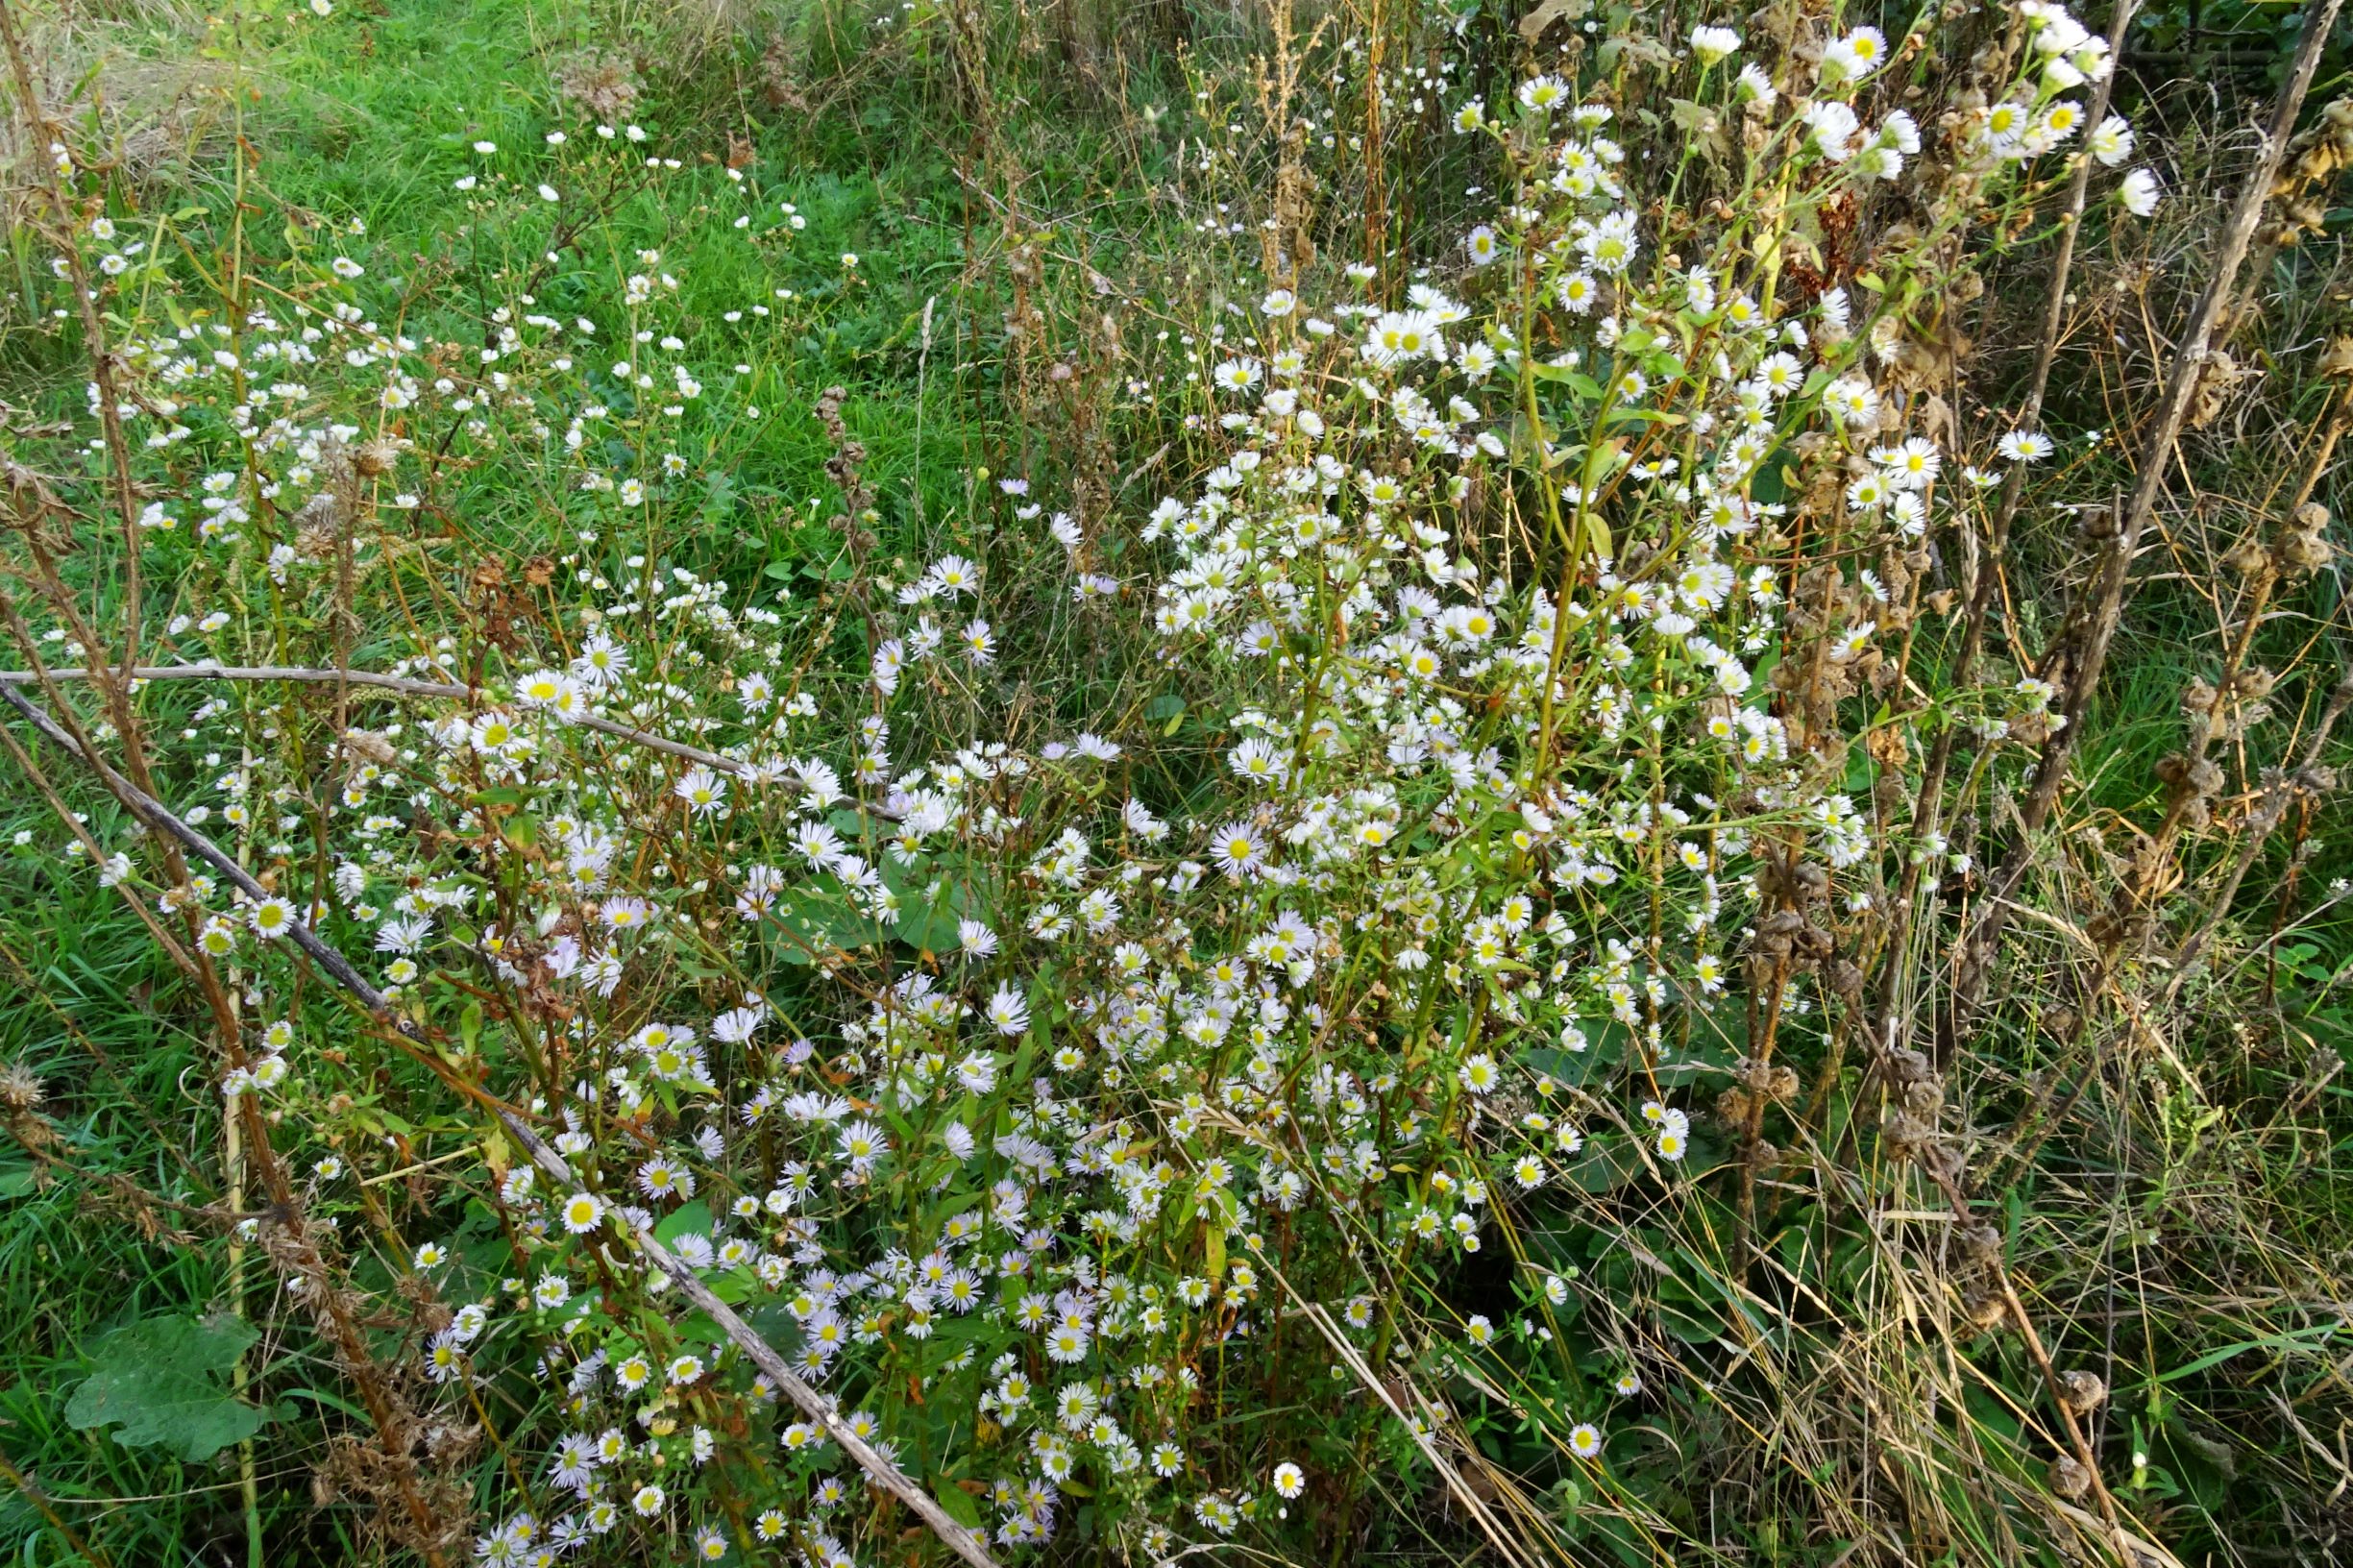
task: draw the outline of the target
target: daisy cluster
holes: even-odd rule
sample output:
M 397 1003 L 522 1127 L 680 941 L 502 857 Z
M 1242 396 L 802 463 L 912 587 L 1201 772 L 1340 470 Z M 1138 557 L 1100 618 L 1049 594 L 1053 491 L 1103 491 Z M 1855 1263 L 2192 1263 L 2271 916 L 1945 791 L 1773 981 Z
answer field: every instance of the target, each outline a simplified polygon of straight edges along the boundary
M 366 290 L 382 263 L 337 256 L 270 308 L 135 338 L 120 408 L 142 460 L 197 481 L 146 507 L 143 532 L 185 536 L 200 595 L 163 632 L 188 655 L 233 650 L 258 601 L 328 602 L 355 571 L 387 596 L 430 567 L 435 528 L 496 482 L 539 486 L 569 535 L 553 556 L 466 581 L 466 615 L 420 627 L 386 674 L 467 691 L 331 739 L 330 772 L 270 748 L 282 717 L 211 698 L 184 731 L 208 821 L 272 865 L 271 893 L 245 899 L 208 880 L 139 890 L 267 1000 L 301 925 L 368 957 L 394 1002 L 544 1123 L 576 1178 L 562 1189 L 494 1144 L 471 1195 L 508 1245 L 494 1286 L 460 1268 L 462 1225 L 396 1258 L 424 1297 L 463 1292 L 417 1349 L 425 1380 L 450 1390 L 520 1369 L 557 1413 L 475 1554 L 499 1566 L 669 1544 L 702 1561 L 768 1548 L 829 1568 L 871 1557 L 872 1499 L 858 1470 L 645 1261 L 635 1238 L 655 1235 L 748 1317 L 885 1457 L 940 1483 L 1006 1553 L 1054 1541 L 1080 1516 L 1151 1556 L 1281 1526 L 1291 1499 L 1344 1507 L 1366 1433 L 1406 1464 L 1430 1433 L 1342 1375 L 1331 1422 L 1303 1423 L 1265 1372 L 1478 1357 L 1501 1375 L 1546 1356 L 1575 1287 L 1554 1267 L 1515 1266 L 1509 1322 L 1447 1309 L 1449 1270 L 1539 1204 L 1581 1216 L 1599 1173 L 1685 1183 L 1728 1151 L 1688 1098 L 1701 1082 L 1764 1082 L 1744 1048 L 1739 976 L 1863 930 L 1885 866 L 1920 854 L 1844 764 L 1857 714 L 1893 689 L 1935 530 L 2051 443 L 2029 429 L 1961 443 L 1909 378 L 1926 305 L 1959 263 L 1927 230 L 1835 275 L 1788 266 L 1801 231 L 1934 164 L 1987 192 L 2079 140 L 2105 165 L 2129 159 L 2129 128 L 2081 123 L 2109 50 L 2057 6 L 2026 0 L 2006 91 L 1927 127 L 1875 87 L 1900 47 L 1866 26 L 1755 58 L 1732 27 L 1698 28 L 1679 64 L 1715 111 L 1748 127 L 1749 180 L 1777 193 L 1659 233 L 1621 110 L 1551 72 L 1450 115 L 1488 149 L 1507 195 L 1425 269 L 1288 268 L 1245 280 L 1243 322 L 1180 346 L 1149 401 L 1183 404 L 1199 464 L 1138 519 L 1125 555 L 1095 548 L 1113 520 L 1050 508 L 1018 480 L 977 491 L 998 533 L 1042 535 L 1059 601 L 1135 617 L 1136 678 L 1173 702 L 1015 737 L 1000 674 L 1027 611 L 977 537 L 860 578 L 861 668 L 811 674 L 812 609 L 666 561 L 658 542 L 761 431 L 750 335 L 794 291 L 779 287 L 693 337 L 662 253 L 633 252 L 597 313 L 556 313 L 519 291 L 472 344 L 404 329 Z M 313 1032 L 272 1020 L 220 1084 L 362 1144 L 354 1078 Z M 1952 697 L 1989 739 L 2055 721 L 2031 681 Z M 748 245 L 800 227 L 732 170 Z M 643 163 L 635 129 L 602 127 L 550 154 Z M 1577 1463 L 1606 1468 L 1608 1425 L 1597 1403 L 1561 1429 Z M 1841 987 L 1821 952 L 1789 992 L 1793 1017 L 1832 1006 Z M 562 172 L 507 177 L 515 201 L 562 206 Z M 161 264 L 127 246 L 95 253 L 107 279 Z M 357 1209 L 339 1155 L 313 1195 Z

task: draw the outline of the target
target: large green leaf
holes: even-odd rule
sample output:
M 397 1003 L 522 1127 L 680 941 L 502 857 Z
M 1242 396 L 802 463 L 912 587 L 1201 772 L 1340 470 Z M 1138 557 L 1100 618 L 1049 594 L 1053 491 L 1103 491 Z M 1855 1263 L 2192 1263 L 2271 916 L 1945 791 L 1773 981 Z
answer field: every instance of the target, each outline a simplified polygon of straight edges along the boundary
M 127 1446 L 162 1446 L 188 1462 L 200 1462 L 255 1433 L 268 1417 L 265 1410 L 233 1397 L 222 1382 L 241 1352 L 258 1338 L 256 1330 L 236 1317 L 216 1313 L 201 1320 L 172 1315 L 148 1319 L 110 1333 L 92 1347 L 93 1375 L 80 1385 L 66 1407 L 67 1423 L 84 1432 L 112 1426 L 116 1440 Z
M 674 1243 L 680 1236 L 690 1233 L 708 1235 L 712 1227 L 712 1218 L 709 1207 L 703 1200 L 698 1199 L 689 1203 L 659 1220 L 653 1228 L 654 1237 L 666 1244 Z
M 774 906 L 774 919 L 791 934 L 778 948 L 778 956 L 793 964 L 808 964 L 838 949 L 851 952 L 884 942 L 889 934 L 882 924 L 852 905 L 839 880 L 828 872 L 786 893 Z
M 974 1499 L 952 1481 L 943 1476 L 933 1482 L 933 1495 L 946 1513 L 968 1530 L 980 1530 L 983 1525 L 982 1515 Z
M 956 951 L 961 943 L 960 923 L 970 906 L 969 889 L 963 881 L 927 868 L 906 868 L 887 863 L 882 873 L 886 882 L 901 899 L 896 919 L 896 936 L 908 944 L 936 953 Z

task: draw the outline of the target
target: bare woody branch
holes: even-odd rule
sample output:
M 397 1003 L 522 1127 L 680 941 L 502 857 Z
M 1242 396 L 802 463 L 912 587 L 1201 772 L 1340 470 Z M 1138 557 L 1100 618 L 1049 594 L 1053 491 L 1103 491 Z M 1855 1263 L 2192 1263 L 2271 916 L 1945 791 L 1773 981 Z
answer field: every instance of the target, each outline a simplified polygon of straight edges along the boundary
M 273 666 L 231 666 L 209 663 L 135 667 L 128 674 L 135 681 L 183 681 L 278 682 L 360 686 L 410 697 L 474 701 L 486 696 L 482 688 L 329 667 Z M 751 770 L 746 762 L 592 714 L 561 716 L 562 723 L 615 737 L 640 747 L 741 777 Z M 123 672 L 71 667 L 31 671 L 0 671 L 0 688 L 8 689 L 43 680 L 84 680 L 120 677 Z M 863 808 L 880 819 L 896 821 L 897 813 L 868 802 Z
M 979 1535 L 954 1519 L 920 1486 L 851 1430 L 829 1400 L 797 1376 L 779 1353 L 704 1285 L 688 1264 L 645 1229 L 634 1237 L 641 1251 L 787 1398 L 848 1455 L 878 1487 L 906 1505 L 955 1554 L 973 1568 L 999 1568 Z M 251 897 L 266 897 L 266 890 L 226 851 L 89 751 L 16 688 L 21 676 L 0 677 L 0 697 L 48 741 L 86 765 L 148 826 L 177 841 Z M 424 1039 L 417 1025 L 398 1016 L 387 996 L 371 985 L 342 955 L 299 920 L 290 927 L 291 940 L 326 973 L 389 1028 L 416 1042 Z M 550 1177 L 570 1184 L 576 1179 L 568 1164 L 514 1110 L 476 1091 L 494 1111 L 505 1129 Z M 316 673 L 331 680 L 339 673 Z

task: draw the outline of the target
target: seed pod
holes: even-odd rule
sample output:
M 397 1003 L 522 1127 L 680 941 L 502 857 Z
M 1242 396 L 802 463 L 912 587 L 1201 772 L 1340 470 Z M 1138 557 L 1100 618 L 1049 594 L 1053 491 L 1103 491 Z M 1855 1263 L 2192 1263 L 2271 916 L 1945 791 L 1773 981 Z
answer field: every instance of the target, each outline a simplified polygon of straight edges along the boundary
M 1724 1089 L 1715 1102 L 1715 1112 L 1723 1125 L 1728 1129 L 1744 1129 L 1755 1105 L 1754 1096 L 1747 1090 L 1736 1085 Z
M 303 558 L 317 561 L 331 559 L 335 553 L 342 534 L 345 510 L 332 492 L 320 492 L 291 518 L 295 549 Z
M 1966 1156 L 1957 1144 L 1938 1141 L 1918 1150 L 1916 1156 L 1923 1169 L 1941 1182 L 1957 1185 L 1966 1171 Z
M 1909 1048 L 1898 1048 L 1888 1052 L 1884 1059 L 1883 1071 L 1891 1082 L 1901 1085 L 1923 1081 L 1933 1076 L 1933 1067 L 1926 1056 L 1920 1052 Z
M 1899 1158 L 1916 1157 L 1935 1137 L 1934 1129 L 1924 1121 L 1902 1112 L 1893 1112 L 1884 1118 L 1881 1125 L 1881 1135 L 1891 1152 Z
M 2092 1479 L 2090 1471 L 2071 1456 L 2062 1455 L 2052 1460 L 2048 1470 L 2048 1482 L 2054 1495 L 2071 1500 L 2081 1498 L 2089 1491 Z
M 2217 350 L 2200 364 L 2192 404 L 2185 419 L 2191 429 L 2201 429 L 2218 418 L 2241 383 L 2247 379 L 2248 373 L 2230 354 Z
M 2096 1409 L 2107 1399 L 2107 1387 L 2103 1380 L 2096 1374 L 2083 1370 L 2071 1370 L 2061 1376 L 2061 1401 L 2071 1413 L 2081 1416 Z
M 359 445 L 353 453 L 353 465 L 355 472 L 363 478 L 376 478 L 390 472 L 397 466 L 401 447 L 397 441 L 387 437 L 380 437 Z
M 13 1063 L 0 1069 L 0 1112 L 12 1117 L 24 1115 L 37 1110 L 45 1100 L 44 1088 L 38 1076 L 21 1063 Z
M 2223 557 L 2224 566 L 2241 576 L 2253 577 L 2267 569 L 2271 563 L 2271 554 L 2253 539 L 2243 540 Z
M 2197 798 L 2209 797 L 2219 792 L 2225 781 L 2221 769 L 2210 758 L 2201 757 L 2194 759 L 2183 753 L 2172 753 L 2160 760 L 2155 769 L 2158 777 L 2179 796 Z
M 1981 1289 L 1966 1299 L 1966 1310 L 1972 1326 L 1982 1332 L 1998 1331 L 2007 1325 L 2009 1317 L 2006 1300 L 1998 1293 Z
M 1776 911 L 1758 923 L 1753 943 L 1754 950 L 1760 957 L 1775 958 L 1785 957 L 1792 952 L 1798 934 L 1807 928 L 1803 919 L 1796 911 L 1784 909 Z
M 1940 1079 L 1931 1078 L 1904 1086 L 1901 1095 L 1901 1102 L 1907 1112 L 1925 1120 L 1933 1120 L 1941 1112 L 1944 1101 L 1944 1091 Z
M 2284 573 L 2299 576 L 2316 572 L 2325 567 L 2333 559 L 2334 548 L 2319 532 L 2292 532 L 2282 537 L 2275 553 L 2280 568 Z
M 1911 800 L 1903 774 L 1893 769 L 1883 769 L 1875 774 L 1873 784 L 1873 796 L 1875 806 L 1883 818 L 1891 821 L 1908 818 L 1911 814 Z M 1892 674 L 1895 666 L 1886 667 Z
M 344 732 L 343 740 L 346 747 L 351 753 L 380 766 L 387 766 L 394 762 L 397 754 L 389 740 L 381 734 L 354 727 Z

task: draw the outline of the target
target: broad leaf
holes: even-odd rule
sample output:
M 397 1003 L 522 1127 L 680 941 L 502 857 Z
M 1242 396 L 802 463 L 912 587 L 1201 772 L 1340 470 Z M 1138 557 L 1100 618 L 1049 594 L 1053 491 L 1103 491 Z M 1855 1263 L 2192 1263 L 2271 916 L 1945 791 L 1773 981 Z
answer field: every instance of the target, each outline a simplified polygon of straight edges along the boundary
M 267 1419 L 267 1412 L 232 1396 L 223 1382 L 240 1353 L 258 1337 L 254 1328 L 233 1316 L 215 1314 L 199 1321 L 175 1315 L 148 1319 L 110 1333 L 91 1347 L 96 1370 L 74 1393 L 64 1412 L 69 1425 L 84 1432 L 113 1426 L 115 1440 L 127 1446 L 162 1446 L 188 1462 L 202 1462 L 227 1447 L 252 1436 Z

